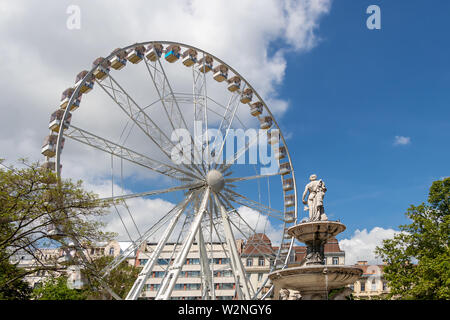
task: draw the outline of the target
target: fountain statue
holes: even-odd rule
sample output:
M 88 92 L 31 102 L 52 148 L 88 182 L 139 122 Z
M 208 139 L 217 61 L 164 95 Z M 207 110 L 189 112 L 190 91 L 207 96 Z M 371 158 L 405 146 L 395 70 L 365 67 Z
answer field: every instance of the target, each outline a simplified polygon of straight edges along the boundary
M 328 299 L 330 291 L 334 289 L 338 289 L 339 294 L 334 294 L 333 299 L 346 299 L 344 297 L 352 292 L 345 286 L 358 280 L 362 273 L 361 269 L 356 267 L 339 265 L 326 265 L 324 257 L 324 245 L 331 238 L 342 232 L 346 229 L 345 225 L 338 221 L 329 221 L 325 213 L 323 200 L 326 190 L 325 184 L 321 179 L 317 181 L 317 176 L 314 174 L 310 176 L 310 182 L 306 185 L 302 198 L 303 203 L 307 205 L 304 209 L 309 211 L 309 219 L 304 219 L 301 223 L 291 227 L 287 231 L 289 235 L 306 244 L 307 248 L 306 255 L 299 265 L 289 265 L 283 269 L 274 271 L 268 275 L 274 286 L 274 299 L 280 299 L 285 300 L 289 299 L 289 290 L 295 290 L 299 292 L 300 299 L 306 300 L 319 299 Z

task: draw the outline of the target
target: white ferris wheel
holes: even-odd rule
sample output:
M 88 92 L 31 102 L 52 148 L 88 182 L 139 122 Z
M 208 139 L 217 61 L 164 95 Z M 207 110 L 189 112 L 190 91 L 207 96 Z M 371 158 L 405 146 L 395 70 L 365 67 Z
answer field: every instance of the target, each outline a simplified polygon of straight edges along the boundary
M 236 285 L 236 299 L 263 299 L 272 293 L 267 279 L 256 285 L 249 280 L 236 240 L 252 241 L 252 250 L 271 261 L 270 271 L 287 266 L 294 241 L 285 231 L 297 221 L 297 201 L 295 177 L 290 155 L 283 135 L 271 111 L 258 93 L 237 71 L 215 56 L 200 49 L 185 44 L 166 41 L 148 41 L 117 49 L 108 56 L 95 59 L 91 69 L 78 73 L 75 85 L 63 92 L 59 109 L 52 114 L 49 125 L 50 133 L 45 140 L 42 153 L 46 158 L 44 166 L 61 176 L 64 149 L 66 156 L 87 155 L 92 172 L 100 172 L 102 159 L 109 159 L 104 166 L 111 168 L 111 186 L 120 185 L 121 189 L 111 187 L 111 196 L 102 199 L 114 200 L 122 205 L 114 205 L 131 244 L 103 271 L 106 275 L 151 238 L 156 244 L 126 299 L 137 300 L 165 245 L 170 242 L 176 245 L 171 261 L 164 272 L 155 299 L 170 299 L 189 252 L 194 244 L 198 247 L 201 275 L 201 299 L 215 299 L 212 243 L 220 243 Z M 137 222 L 133 218 L 133 206 L 126 204 L 138 198 L 151 199 L 161 196 L 175 205 L 166 212 L 155 217 L 149 211 L 147 225 Z M 249 154 L 256 146 L 261 146 L 266 140 L 272 159 L 276 159 L 276 171 L 263 171 L 267 164 Z M 276 226 L 279 231 L 270 250 L 258 245 L 256 234 L 265 232 L 268 224 Z M 240 130 L 248 134 L 240 145 L 227 137 Z M 182 143 L 181 133 L 190 133 L 191 139 Z M 224 139 L 209 137 L 212 128 Z M 132 225 L 125 225 L 124 214 L 131 218 Z M 54 226 L 49 235 L 58 236 L 58 227 Z M 252 215 L 244 215 L 243 207 Z

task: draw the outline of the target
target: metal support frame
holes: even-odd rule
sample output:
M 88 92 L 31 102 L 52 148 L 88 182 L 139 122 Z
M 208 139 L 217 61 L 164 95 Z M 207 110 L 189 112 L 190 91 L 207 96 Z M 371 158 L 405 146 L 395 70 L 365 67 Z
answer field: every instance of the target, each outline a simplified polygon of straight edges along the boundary
M 199 249 L 200 261 L 201 268 L 202 290 L 202 296 L 204 300 L 215 300 L 215 292 L 214 287 L 213 276 L 210 267 L 210 260 L 214 256 L 208 257 L 208 252 L 206 248 L 203 235 L 201 225 L 197 232 L 197 241 Z
M 236 286 L 242 290 L 242 299 L 246 300 L 250 300 L 253 296 L 250 291 L 250 286 L 247 279 L 241 259 L 236 246 L 236 242 L 231 227 L 228 214 L 225 208 L 219 201 L 215 194 L 215 199 L 221 213 L 224 230 L 225 235 L 228 248 L 230 254 L 231 262 L 233 270 L 237 273 Z
M 184 170 L 174 165 L 170 165 L 160 161 L 156 160 L 113 142 L 72 125 L 64 134 L 67 137 L 76 141 L 105 152 L 122 159 L 129 161 L 158 173 L 174 179 L 181 180 L 185 179 L 188 177 L 192 180 L 200 178 L 190 171 Z
M 134 283 L 125 300 L 136 300 L 139 296 L 143 288 L 148 277 L 152 271 L 155 265 L 160 254 L 164 248 L 178 221 L 180 217 L 184 211 L 189 202 L 185 202 L 182 207 L 178 208 L 178 211 L 175 215 L 171 220 L 167 228 L 164 232 L 161 238 L 151 256 L 144 266 L 138 277 Z
M 175 130 L 182 128 L 189 131 L 185 120 L 183 116 L 174 92 L 161 62 L 159 59 L 152 63 L 145 57 L 144 59 L 146 67 L 154 85 L 154 87 L 160 99 L 161 104 L 165 112 L 172 129 L 176 132 Z M 193 168 L 201 175 L 202 173 L 198 167 L 193 163 L 191 163 Z M 194 149 L 198 154 L 198 151 L 194 143 Z M 191 150 L 191 156 L 194 156 L 193 150 Z M 192 136 L 191 138 L 192 142 L 194 142 Z
M 196 213 L 194 220 L 191 225 L 188 233 L 180 251 L 174 261 L 173 265 L 169 269 L 162 281 L 159 289 L 155 298 L 155 300 L 165 300 L 169 299 L 185 261 L 191 247 L 194 241 L 195 236 L 198 230 L 205 212 L 210 191 L 209 186 L 205 190 L 199 209 Z

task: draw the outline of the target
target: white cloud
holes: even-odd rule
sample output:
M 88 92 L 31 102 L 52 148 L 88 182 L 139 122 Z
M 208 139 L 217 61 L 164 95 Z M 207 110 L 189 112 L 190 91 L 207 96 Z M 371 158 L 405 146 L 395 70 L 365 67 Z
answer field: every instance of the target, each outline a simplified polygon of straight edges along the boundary
M 410 137 L 400 136 L 395 136 L 394 143 L 393 143 L 395 146 L 400 145 L 407 145 L 411 144 L 411 139 Z
M 48 117 L 58 104 L 60 93 L 72 84 L 76 74 L 84 68 L 88 68 L 97 56 L 109 54 L 114 48 L 145 40 L 172 40 L 191 44 L 213 53 L 234 67 L 248 80 L 269 103 L 276 116 L 281 117 L 288 108 L 288 103 L 277 96 L 276 87 L 283 82 L 286 66 L 285 51 L 290 50 L 307 50 L 312 48 L 317 41 L 316 31 L 320 18 L 330 10 L 330 0 L 286 1 L 271 0 L 255 1 L 210 1 L 196 0 L 153 2 L 150 6 L 147 1 L 134 1 L 133 5 L 117 1 L 113 4 L 109 1 L 81 2 L 81 30 L 70 30 L 66 29 L 67 7 L 73 3 L 62 1 L 31 1 L 15 2 L 0 0 L 2 49 L 0 53 L 0 69 L 10 76 L 0 79 L 0 91 L 2 95 L 2 111 L 0 139 L 3 155 L 13 159 L 23 155 L 40 159 L 40 147 L 47 130 Z M 117 120 L 109 116 L 107 122 L 99 122 L 99 112 L 90 107 L 89 113 L 75 112 L 84 125 L 95 118 L 101 127 L 115 125 Z M 25 140 L 31 147 L 18 156 L 16 149 L 12 147 Z M 31 130 L 33 135 L 26 134 L 17 128 Z
M 274 246 L 279 245 L 282 239 L 282 225 L 276 226 L 270 221 L 267 216 L 260 213 L 253 209 L 246 207 L 242 206 L 237 209 L 242 218 L 246 221 L 253 230 L 258 233 L 262 233 L 266 234 L 271 241 Z M 240 233 L 236 232 L 240 237 Z M 243 230 L 249 230 L 248 229 Z
M 361 260 L 366 261 L 370 264 L 377 264 L 381 263 L 380 259 L 375 257 L 374 251 L 376 247 L 382 245 L 382 240 L 391 238 L 400 231 L 392 229 L 386 229 L 379 227 L 374 227 L 369 233 L 366 228 L 361 231 L 358 228 L 350 239 L 343 239 L 339 241 L 340 248 L 345 251 L 345 261 L 347 265 L 351 265 Z
M 28 157 L 32 160 L 42 160 L 41 151 L 42 142 L 47 134 L 50 114 L 57 109 L 61 92 L 74 84 L 76 74 L 83 69 L 90 69 L 92 61 L 99 56 L 106 56 L 115 48 L 146 40 L 169 40 L 189 44 L 210 52 L 229 64 L 248 80 L 266 102 L 277 120 L 289 111 L 289 103 L 276 92 L 285 79 L 287 51 L 301 52 L 312 49 L 318 42 L 317 30 L 321 17 L 330 11 L 331 0 L 262 0 L 256 2 L 252 0 L 209 1 L 205 0 L 155 1 L 136 0 L 131 4 L 124 1 L 87 1 L 79 2 L 42 0 L 38 1 L 16 1 L 0 0 L 0 35 L 2 42 L 0 53 L 0 69 L 5 76 L 0 78 L 0 94 L 2 98 L 2 116 L 0 120 L 0 146 L 3 158 L 12 161 L 20 157 Z M 62 157 L 63 178 L 84 179 L 88 188 L 105 196 L 110 195 L 110 182 L 105 182 L 111 174 L 110 156 L 88 148 L 67 139 Z M 113 105 L 98 86 L 84 97 L 80 108 L 74 112 L 72 124 L 113 141 L 118 140 L 126 122 L 120 110 Z M 135 199 L 128 202 L 141 230 L 174 205 L 161 199 Z M 147 94 L 151 85 L 143 65 L 129 65 L 115 75 L 133 89 L 137 101 L 144 104 L 153 101 Z M 159 189 L 171 183 L 166 179 L 155 179 L 155 175 L 124 163 L 124 178 L 148 182 L 149 188 Z M 192 90 L 188 70 L 178 63 L 166 67 L 175 88 Z M 153 157 L 155 148 L 146 136 L 134 128 L 127 142 L 138 151 Z M 67 7 L 73 4 L 79 5 L 81 10 L 81 30 L 66 29 Z M 255 125 L 255 119 L 249 116 L 248 107 L 242 104 L 237 113 L 246 125 Z M 125 234 L 118 218 L 110 218 L 109 225 L 112 230 Z M 269 225 L 270 239 L 275 239 L 279 230 Z M 207 93 L 222 98 L 218 88 L 214 87 Z M 117 184 L 120 164 L 116 159 L 114 170 Z M 163 115 L 157 109 L 151 116 L 160 121 Z M 129 193 L 134 187 L 125 185 L 123 191 Z M 183 115 L 192 118 L 192 107 Z

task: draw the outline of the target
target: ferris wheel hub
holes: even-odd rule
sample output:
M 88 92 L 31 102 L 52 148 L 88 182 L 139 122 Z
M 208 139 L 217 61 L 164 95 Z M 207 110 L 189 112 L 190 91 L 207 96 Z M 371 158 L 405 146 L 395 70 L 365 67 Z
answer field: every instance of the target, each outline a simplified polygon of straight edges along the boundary
M 220 192 L 223 188 L 225 184 L 225 181 L 223 176 L 221 172 L 217 170 L 212 170 L 208 172 L 206 179 L 207 184 L 209 185 L 214 192 Z

